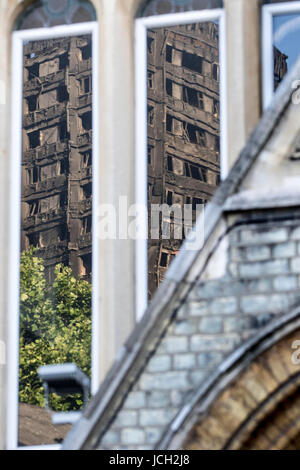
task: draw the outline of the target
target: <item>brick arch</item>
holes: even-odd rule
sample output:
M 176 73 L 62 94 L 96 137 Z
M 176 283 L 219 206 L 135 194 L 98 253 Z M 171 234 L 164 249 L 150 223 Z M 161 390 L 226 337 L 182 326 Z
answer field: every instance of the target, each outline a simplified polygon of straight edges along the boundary
M 253 450 L 257 449 L 274 450 L 286 450 L 294 445 L 299 451 L 300 419 L 300 406 L 299 385 L 300 379 L 298 374 L 286 387 L 280 388 L 276 396 L 272 396 L 273 403 L 267 403 L 267 405 L 262 407 L 257 416 L 258 422 L 255 423 L 254 419 L 250 420 L 249 424 L 228 443 L 227 449 Z
M 271 450 L 300 449 L 300 364 L 294 364 L 292 360 L 293 351 L 292 346 L 293 342 L 300 339 L 300 328 L 299 320 L 293 324 L 282 325 L 272 332 L 268 329 L 265 334 L 254 340 L 247 351 L 236 351 L 230 360 L 219 369 L 219 377 L 212 378 L 213 385 L 209 384 L 192 399 L 190 404 L 186 404 L 186 416 L 183 409 L 169 429 L 177 428 L 173 435 L 165 436 L 160 448 L 182 448 L 186 450 L 243 450 L 266 449 Z

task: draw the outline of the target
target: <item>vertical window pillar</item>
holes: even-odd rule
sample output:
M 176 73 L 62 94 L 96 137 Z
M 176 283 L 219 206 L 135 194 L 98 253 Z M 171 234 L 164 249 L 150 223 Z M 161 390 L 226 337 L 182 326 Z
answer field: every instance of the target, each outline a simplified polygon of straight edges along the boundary
M 229 167 L 231 167 L 245 144 L 250 134 L 260 118 L 261 108 L 260 58 L 260 0 L 224 0 L 226 19 L 227 45 L 227 89 L 228 115 L 227 119 L 230 124 L 228 127 L 228 145 Z

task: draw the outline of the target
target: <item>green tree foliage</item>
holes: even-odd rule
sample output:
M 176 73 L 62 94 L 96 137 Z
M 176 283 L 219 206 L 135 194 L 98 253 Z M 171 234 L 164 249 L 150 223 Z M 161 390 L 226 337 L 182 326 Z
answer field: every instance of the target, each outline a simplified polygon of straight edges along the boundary
M 48 286 L 44 274 L 44 263 L 42 259 L 34 255 L 36 249 L 32 248 L 21 254 L 20 307 L 20 340 L 19 397 L 21 402 L 43 406 L 44 402 L 42 385 L 38 377 L 37 370 L 40 365 L 74 362 L 90 377 L 91 337 L 91 284 L 82 279 L 76 279 L 72 274 L 71 269 L 62 265 L 57 265 L 55 269 L 55 279 L 52 286 Z M 51 405 L 57 410 L 77 409 L 82 403 L 81 397 L 70 398 L 54 397 Z

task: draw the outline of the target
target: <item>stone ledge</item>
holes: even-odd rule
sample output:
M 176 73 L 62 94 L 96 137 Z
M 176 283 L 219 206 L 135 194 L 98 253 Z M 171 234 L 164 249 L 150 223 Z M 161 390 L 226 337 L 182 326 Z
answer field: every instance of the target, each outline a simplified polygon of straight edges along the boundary
M 244 191 L 238 194 L 236 194 L 228 198 L 224 206 L 224 212 L 230 212 L 249 211 L 263 209 L 273 209 L 293 207 L 300 207 L 300 192 L 295 192 L 295 191 L 287 193 L 281 192 L 279 195 L 277 191 L 275 194 L 265 193 L 260 193 L 256 191 L 250 190 L 248 191 Z

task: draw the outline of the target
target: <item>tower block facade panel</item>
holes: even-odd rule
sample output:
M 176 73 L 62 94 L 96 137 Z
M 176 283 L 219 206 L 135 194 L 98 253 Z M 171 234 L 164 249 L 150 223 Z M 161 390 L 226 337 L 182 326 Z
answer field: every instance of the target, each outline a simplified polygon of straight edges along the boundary
M 212 197 L 220 180 L 220 82 L 219 49 L 219 27 L 216 22 L 203 23 L 148 30 L 147 44 L 148 52 L 148 68 L 147 72 L 148 86 L 148 208 L 151 215 L 151 204 L 181 205 L 182 210 L 184 205 L 189 205 L 195 219 L 197 205 L 205 205 Z M 161 281 L 168 266 L 179 250 L 182 240 L 175 237 L 176 221 L 172 214 L 162 222 L 162 232 L 169 223 L 171 237 L 164 240 L 161 232 L 159 239 L 152 239 L 149 235 L 148 252 L 148 284 L 150 297 Z
M 92 239 L 91 235 L 92 223 L 92 50 L 91 35 L 28 42 L 24 47 L 23 128 L 22 181 L 22 238 L 21 249 L 37 248 L 36 255 L 44 259 L 46 277 L 52 283 L 55 267 L 59 262 L 71 267 L 75 276 L 81 276 L 91 281 Z

